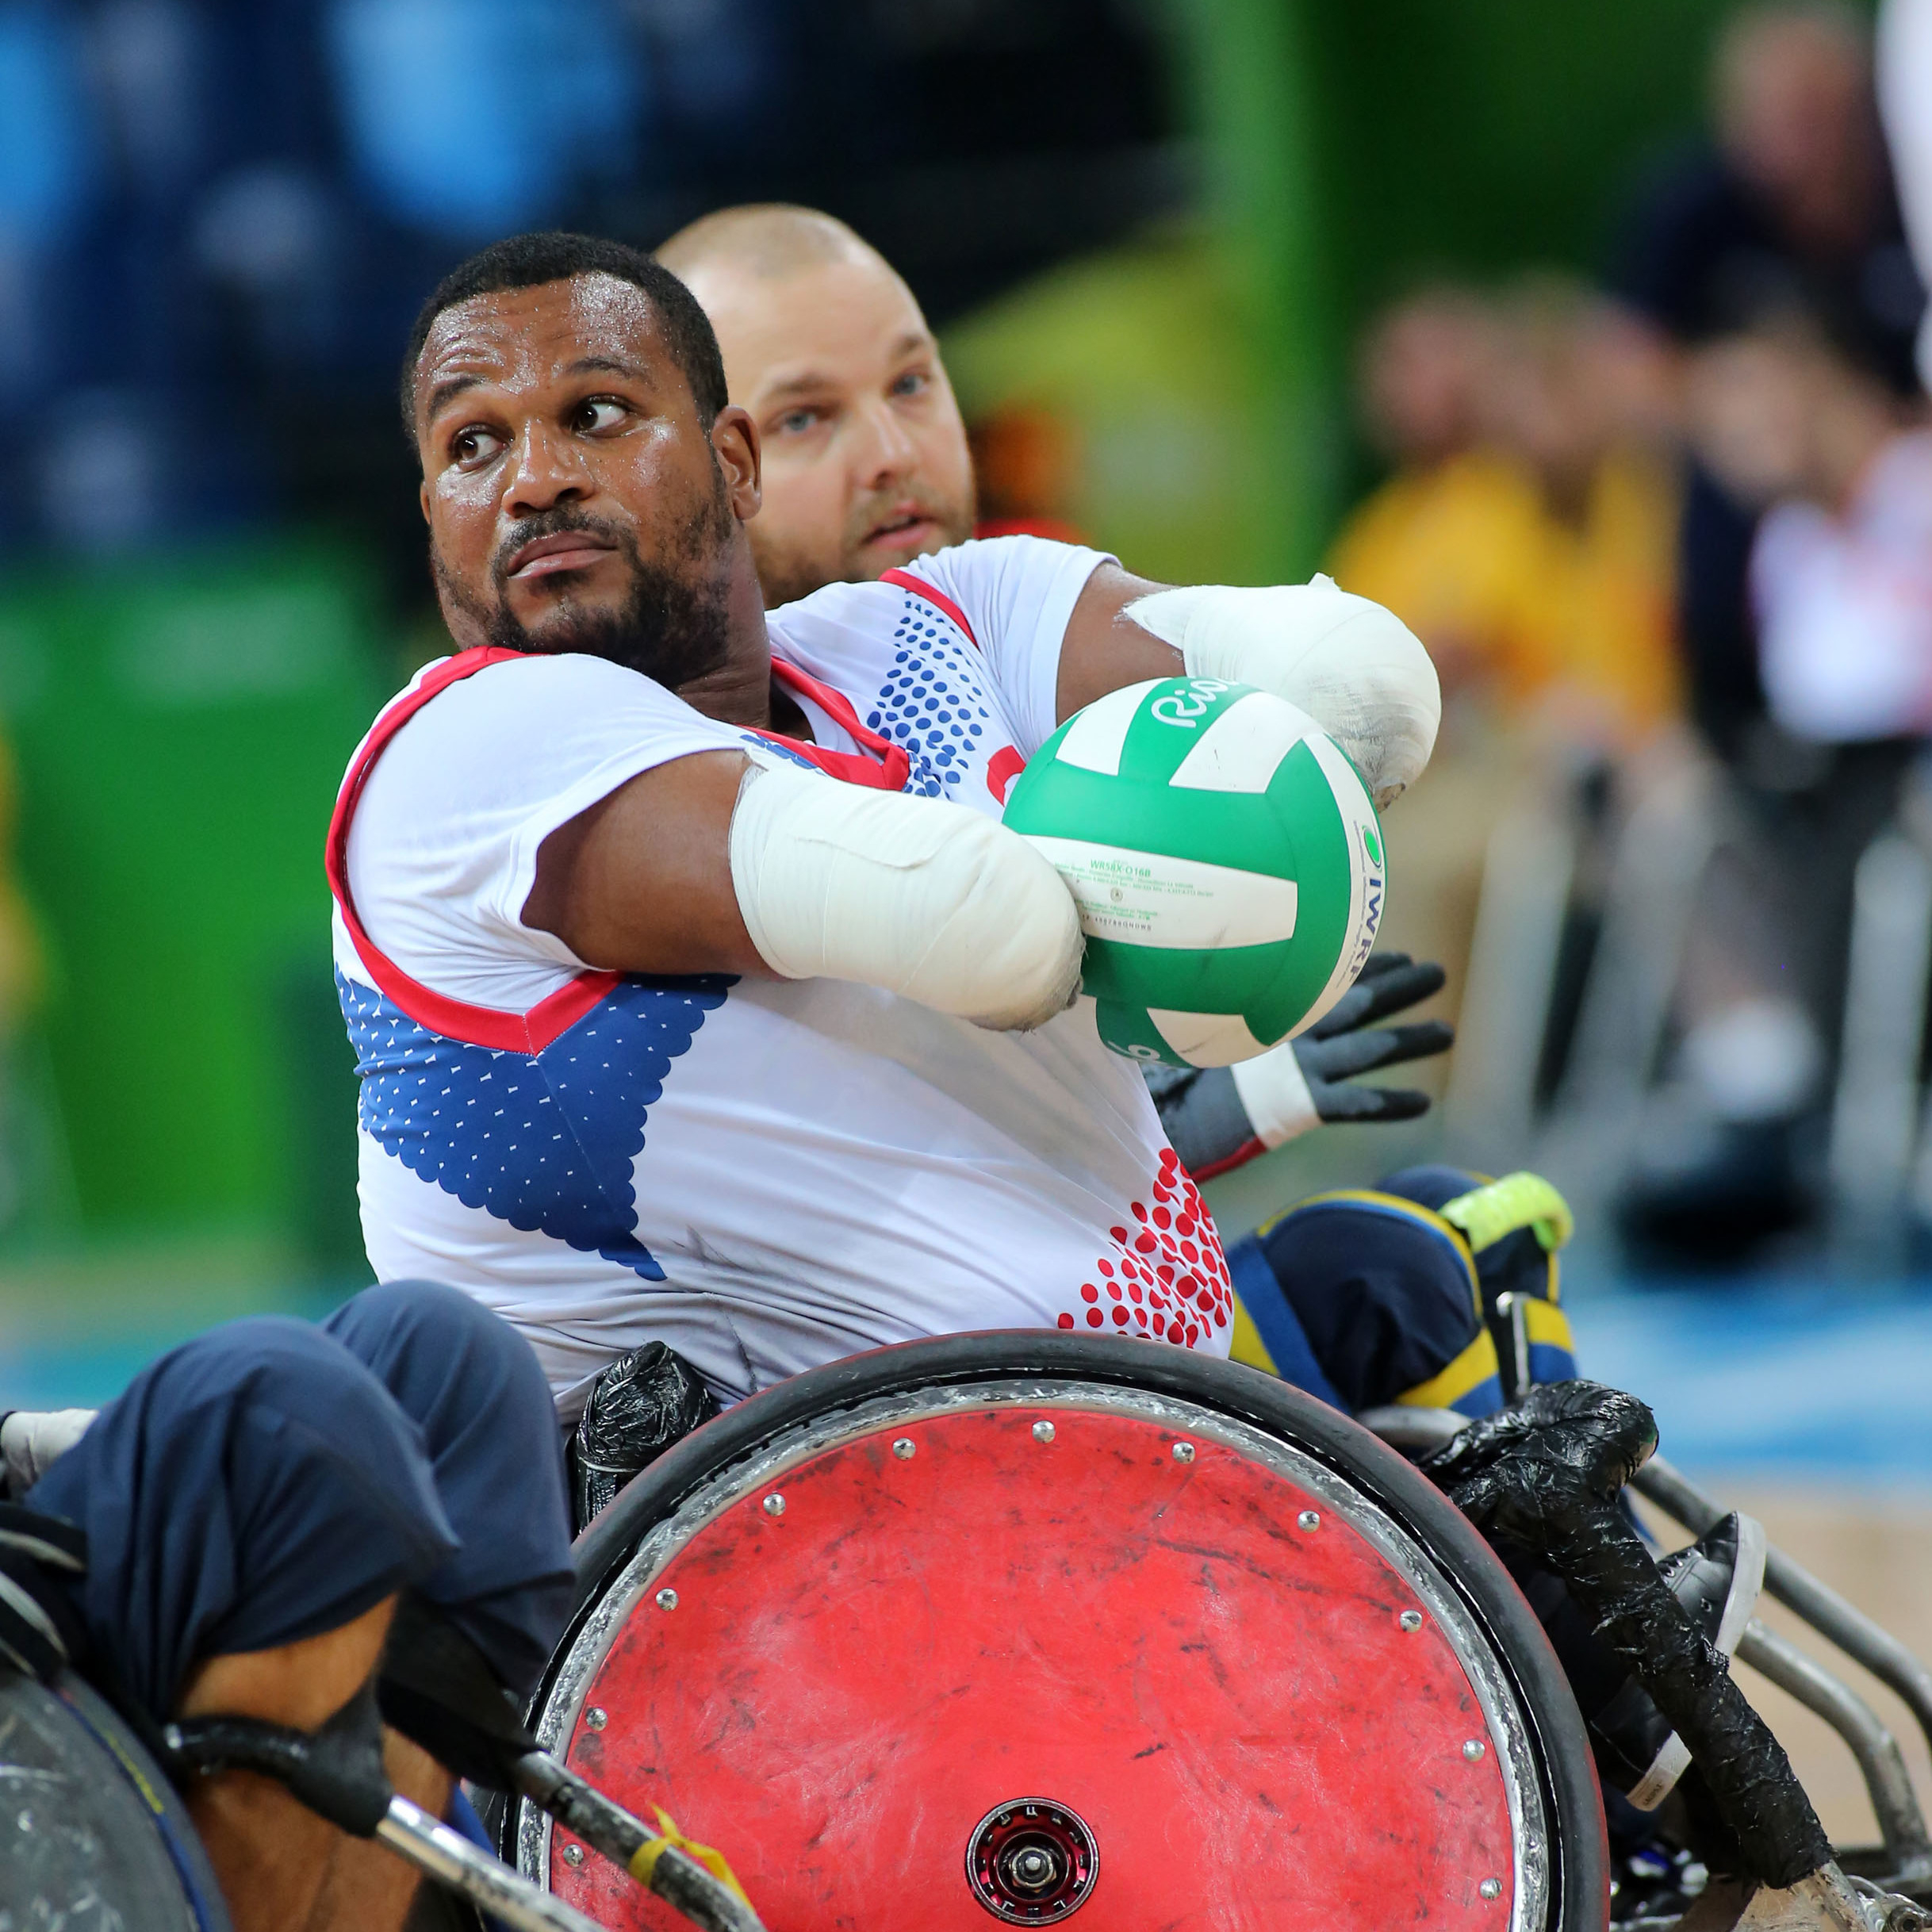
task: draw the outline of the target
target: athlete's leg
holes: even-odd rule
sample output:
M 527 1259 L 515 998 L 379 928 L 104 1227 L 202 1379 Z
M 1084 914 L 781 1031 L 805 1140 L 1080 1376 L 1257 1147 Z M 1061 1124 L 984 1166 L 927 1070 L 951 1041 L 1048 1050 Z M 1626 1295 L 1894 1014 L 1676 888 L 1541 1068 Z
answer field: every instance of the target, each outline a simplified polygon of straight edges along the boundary
M 1501 1405 L 1505 1396 L 1476 1263 L 1466 1236 L 1436 1210 L 1386 1185 L 1318 1195 L 1270 1221 L 1229 1250 L 1230 1275 L 1249 1325 L 1240 1331 L 1235 1352 L 1351 1413 L 1399 1401 L 1481 1416 Z
M 270 1778 L 238 1771 L 196 1781 L 187 1794 L 188 1809 L 222 1888 L 236 1932 L 318 1932 L 328 1926 L 385 1928 L 400 1925 L 415 1892 L 412 1876 L 392 1857 L 377 1897 L 363 1899 L 361 1922 L 329 1914 L 325 1898 L 350 1845 L 341 1833 Z M 315 1731 L 357 1693 L 376 1666 L 396 1600 L 390 1596 L 337 1629 L 268 1649 L 212 1658 L 192 1671 L 175 1714 L 182 1717 L 241 1715 L 297 1729 Z M 433 1804 L 447 1796 L 447 1788 L 428 1794 Z
M 562 1435 L 546 1383 L 530 1347 L 512 1328 L 465 1294 L 439 1283 L 385 1283 L 355 1297 L 323 1324 L 326 1332 L 365 1363 L 420 1431 L 441 1502 L 462 1545 L 415 1586 L 477 1645 L 506 1688 L 521 1696 L 532 1688 L 568 1617 L 574 1588 Z
M 93 1648 L 92 1666 L 134 1711 L 156 1727 L 174 1715 L 226 1713 L 315 1727 L 346 1704 L 374 1672 L 397 1593 L 447 1562 L 457 1548 L 419 1430 L 364 1364 L 330 1336 L 299 1322 L 267 1318 L 232 1324 L 172 1351 L 145 1370 L 29 1493 L 29 1506 L 79 1524 L 89 1535 L 89 1570 L 68 1589 Z M 348 1839 L 268 1781 L 233 1772 L 199 1782 L 189 1802 L 240 1932 L 293 1927 L 380 1932 L 400 1926 L 416 1887 L 413 1874 L 386 1854 Z M 374 1896 L 359 1897 L 355 1919 L 324 1909 L 332 1867 L 384 1859 Z M 447 1781 L 424 1794 L 439 1804 Z

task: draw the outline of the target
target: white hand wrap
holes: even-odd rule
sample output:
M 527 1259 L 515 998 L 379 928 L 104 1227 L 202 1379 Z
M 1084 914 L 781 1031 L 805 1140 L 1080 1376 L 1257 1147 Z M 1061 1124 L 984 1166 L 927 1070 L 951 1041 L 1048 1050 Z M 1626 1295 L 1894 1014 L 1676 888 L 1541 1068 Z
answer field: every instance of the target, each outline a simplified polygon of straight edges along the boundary
M 14 1411 L 0 1422 L 0 1459 L 3 1459 L 7 1492 L 17 1501 L 79 1439 L 94 1418 L 96 1410 L 74 1409 L 51 1412 Z
M 730 829 L 730 857 L 734 887 L 749 937 L 764 962 L 783 978 L 829 977 L 871 984 L 994 1029 L 1035 1028 L 1067 1007 L 1078 983 L 1083 947 L 1074 899 L 1053 867 L 1022 838 L 968 808 L 826 780 L 797 769 L 753 765 L 742 784 Z
M 1239 1097 L 1255 1135 L 1265 1148 L 1273 1148 L 1322 1124 L 1294 1050 L 1293 1041 L 1282 1044 L 1265 1053 L 1235 1064 L 1229 1068 Z
M 1308 585 L 1252 588 L 1197 585 L 1153 592 L 1127 607 L 1124 615 L 1181 651 L 1187 673 L 1251 684 L 1273 692 L 1306 711 L 1335 738 L 1359 770 L 1379 809 L 1419 777 L 1428 761 L 1440 720 L 1440 692 L 1434 667 L 1420 640 L 1390 611 L 1318 576 Z

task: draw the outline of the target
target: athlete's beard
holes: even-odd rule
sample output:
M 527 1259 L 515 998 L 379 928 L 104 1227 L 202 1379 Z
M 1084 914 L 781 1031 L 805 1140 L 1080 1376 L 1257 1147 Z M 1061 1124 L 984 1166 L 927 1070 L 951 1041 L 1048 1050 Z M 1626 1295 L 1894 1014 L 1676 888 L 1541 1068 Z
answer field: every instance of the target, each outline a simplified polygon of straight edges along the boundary
M 646 561 L 640 554 L 634 532 L 568 508 L 521 519 L 500 546 L 491 573 L 496 601 L 489 605 L 454 580 L 439 555 L 432 550 L 432 568 L 443 596 L 481 628 L 490 646 L 534 654 L 577 653 L 597 656 L 642 673 L 673 691 L 723 668 L 729 657 L 728 577 L 719 565 L 736 523 L 722 477 L 709 500 L 697 509 L 660 557 Z M 507 593 L 508 563 L 519 549 L 537 539 L 575 530 L 593 535 L 614 546 L 628 561 L 632 582 L 630 595 L 619 608 L 577 607 L 566 590 L 558 597 L 556 614 L 535 637 L 510 608 Z

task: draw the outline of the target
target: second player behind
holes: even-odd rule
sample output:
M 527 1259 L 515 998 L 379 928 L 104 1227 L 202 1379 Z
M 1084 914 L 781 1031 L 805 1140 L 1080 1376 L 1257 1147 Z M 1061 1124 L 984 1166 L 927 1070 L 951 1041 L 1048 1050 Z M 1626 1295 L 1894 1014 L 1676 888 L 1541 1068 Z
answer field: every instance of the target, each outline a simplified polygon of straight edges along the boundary
M 664 243 L 657 256 L 692 289 L 717 332 L 731 398 L 755 420 L 763 449 L 762 508 L 746 529 L 767 605 L 775 608 L 834 583 L 868 581 L 972 535 L 976 520 L 975 481 L 967 431 L 934 335 L 903 278 L 845 224 L 818 211 L 784 205 L 748 205 L 707 214 Z M 1444 983 L 1440 968 L 1382 953 L 1341 1004 L 1302 1038 L 1230 1070 L 1149 1068 L 1148 1076 L 1169 1137 L 1197 1179 L 1218 1175 L 1325 1121 L 1397 1121 L 1416 1117 L 1429 1106 L 1421 1091 L 1365 1084 L 1362 1073 L 1445 1052 L 1454 1034 L 1440 1020 L 1389 1026 L 1383 1022 L 1432 996 Z

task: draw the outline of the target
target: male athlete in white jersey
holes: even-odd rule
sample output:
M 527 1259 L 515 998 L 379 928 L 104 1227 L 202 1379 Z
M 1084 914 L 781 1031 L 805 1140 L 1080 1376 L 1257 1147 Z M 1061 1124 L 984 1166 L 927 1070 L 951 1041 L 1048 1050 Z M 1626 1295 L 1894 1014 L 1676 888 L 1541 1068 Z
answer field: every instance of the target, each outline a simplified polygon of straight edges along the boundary
M 768 607 L 790 603 L 834 582 L 869 581 L 974 534 L 976 482 L 965 428 L 937 343 L 910 289 L 887 261 L 845 224 L 819 211 L 778 203 L 716 210 L 678 232 L 655 253 L 696 295 L 718 335 L 731 399 L 749 410 L 761 435 L 762 508 L 747 529 Z M 1424 1093 L 1359 1083 L 1359 1073 L 1446 1051 L 1452 1030 L 1438 1020 L 1390 1027 L 1380 1022 L 1441 989 L 1441 968 L 1381 953 L 1346 1001 L 1308 1035 L 1232 1070 L 1144 1069 L 1170 1139 L 1196 1179 L 1206 1179 L 1327 1121 L 1401 1121 L 1427 1110 Z
M 1158 675 L 1214 674 L 1278 690 L 1325 724 L 1385 801 L 1421 772 L 1437 723 L 1436 680 L 1421 646 L 1386 611 L 1328 588 L 1160 589 L 1094 552 L 1023 537 L 956 546 L 884 582 L 836 585 L 767 615 L 745 529 L 759 507 L 760 436 L 749 414 L 731 406 L 711 327 L 674 276 L 617 244 L 552 235 L 500 243 L 453 271 L 418 319 L 404 377 L 436 582 L 458 654 L 426 669 L 378 721 L 346 778 L 328 846 L 342 999 L 362 1073 L 361 1191 L 369 1254 L 379 1278 L 428 1274 L 466 1287 L 531 1339 L 566 1415 L 600 1367 L 648 1337 L 668 1342 L 727 1398 L 857 1349 L 925 1335 L 1004 1326 L 1079 1327 L 1225 1352 L 1232 1304 L 1221 1246 L 1133 1065 L 1101 1046 L 1090 1007 L 1070 1004 L 1081 946 L 1071 899 L 1052 868 L 998 822 L 1010 780 L 1060 719 L 1110 689 Z

